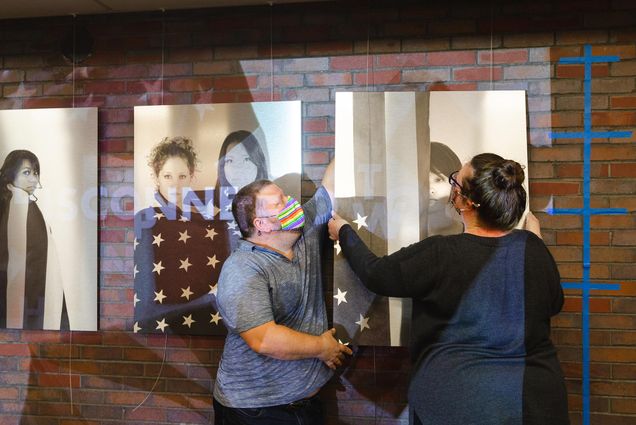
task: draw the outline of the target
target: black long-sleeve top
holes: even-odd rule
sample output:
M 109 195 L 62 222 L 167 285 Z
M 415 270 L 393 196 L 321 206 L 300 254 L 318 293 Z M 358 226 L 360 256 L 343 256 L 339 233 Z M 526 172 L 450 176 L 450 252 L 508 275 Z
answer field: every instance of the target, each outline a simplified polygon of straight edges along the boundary
M 550 317 L 558 313 L 564 303 L 558 270 L 552 256 L 539 238 L 527 231 L 514 231 L 502 237 L 492 238 L 465 234 L 430 237 L 385 257 L 378 257 L 370 251 L 349 225 L 340 228 L 340 246 L 351 267 L 368 289 L 385 296 L 413 298 L 410 349 L 416 367 L 409 391 L 409 402 L 423 424 L 564 424 L 568 423 L 566 390 L 555 349 L 550 339 Z

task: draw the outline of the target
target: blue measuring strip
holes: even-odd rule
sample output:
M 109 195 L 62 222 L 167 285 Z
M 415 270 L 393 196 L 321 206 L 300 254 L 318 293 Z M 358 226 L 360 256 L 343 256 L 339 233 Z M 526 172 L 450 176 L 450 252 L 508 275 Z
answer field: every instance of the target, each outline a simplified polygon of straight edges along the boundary
M 590 290 L 619 290 L 621 286 L 617 284 L 590 283 L 590 272 L 591 262 L 590 257 L 591 245 L 590 241 L 591 229 L 590 220 L 592 215 L 606 214 L 610 215 L 627 214 L 627 210 L 623 208 L 594 209 L 590 207 L 591 189 L 591 142 L 593 138 L 626 138 L 631 137 L 632 131 L 607 131 L 593 132 L 591 126 L 591 89 L 592 63 L 620 62 L 619 56 L 593 56 L 591 45 L 584 45 L 584 57 L 569 57 L 559 59 L 560 64 L 584 64 L 584 132 L 553 132 L 549 134 L 552 139 L 565 139 L 582 138 L 584 142 L 583 191 L 583 208 L 568 209 L 548 208 L 546 213 L 556 215 L 583 215 L 583 277 L 582 282 L 563 282 L 562 287 L 566 289 L 582 289 L 582 390 L 583 424 L 590 425 L 590 375 L 589 354 L 590 350 L 589 341 L 589 304 Z

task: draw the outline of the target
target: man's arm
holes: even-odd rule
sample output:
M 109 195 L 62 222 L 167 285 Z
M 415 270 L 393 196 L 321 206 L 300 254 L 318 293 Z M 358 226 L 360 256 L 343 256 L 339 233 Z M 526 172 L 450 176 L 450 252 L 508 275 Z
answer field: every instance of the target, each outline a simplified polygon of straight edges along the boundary
M 240 335 L 252 350 L 260 354 L 282 360 L 294 360 L 308 358 L 317 358 L 324 362 L 332 370 L 341 365 L 345 354 L 351 355 L 352 351 L 334 338 L 335 329 L 331 329 L 318 336 L 302 333 L 271 321 L 241 333 Z
M 323 176 L 322 182 L 322 186 L 326 189 L 329 195 L 332 205 L 334 205 L 335 176 L 335 158 L 330 161 L 327 167 Z

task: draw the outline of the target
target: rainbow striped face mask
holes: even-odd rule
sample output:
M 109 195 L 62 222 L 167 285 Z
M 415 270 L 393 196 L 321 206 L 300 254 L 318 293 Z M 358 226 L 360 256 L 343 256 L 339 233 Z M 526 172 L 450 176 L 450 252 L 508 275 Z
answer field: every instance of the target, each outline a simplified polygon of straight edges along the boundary
M 294 198 L 288 195 L 286 205 L 276 217 L 281 222 L 281 230 L 297 230 L 303 227 L 305 222 L 304 213 L 301 204 Z

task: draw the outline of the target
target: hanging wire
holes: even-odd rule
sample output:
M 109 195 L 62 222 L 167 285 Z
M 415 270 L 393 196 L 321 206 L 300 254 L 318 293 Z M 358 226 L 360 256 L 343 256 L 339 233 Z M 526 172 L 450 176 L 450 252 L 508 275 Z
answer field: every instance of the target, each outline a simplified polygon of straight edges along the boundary
M 268 3 L 270 7 L 270 100 L 273 101 L 274 99 L 274 73 L 273 50 L 273 1 L 269 1 Z
M 493 65 L 494 61 L 493 52 L 493 30 L 494 22 L 493 24 L 494 18 L 494 3 L 495 2 L 491 1 L 490 6 L 490 60 L 490 90 L 493 90 Z
M 75 108 L 75 73 L 76 71 L 75 67 L 76 63 L 76 20 L 77 14 L 72 14 L 73 19 L 72 32 L 72 107 Z
M 162 15 L 161 26 L 161 72 L 160 76 L 161 104 L 162 106 L 164 103 L 164 77 L 165 55 L 165 8 L 161 8 Z
M 155 381 L 152 387 L 148 393 L 145 397 L 131 412 L 134 412 L 145 403 L 150 396 L 154 391 L 162 375 L 167 355 L 167 345 L 168 335 L 166 332 L 164 340 L 163 355 L 162 361 L 159 372 Z

